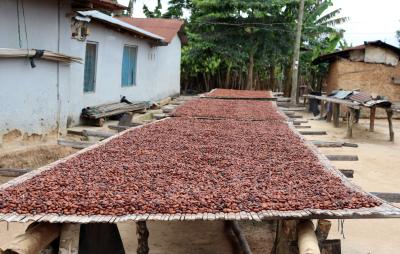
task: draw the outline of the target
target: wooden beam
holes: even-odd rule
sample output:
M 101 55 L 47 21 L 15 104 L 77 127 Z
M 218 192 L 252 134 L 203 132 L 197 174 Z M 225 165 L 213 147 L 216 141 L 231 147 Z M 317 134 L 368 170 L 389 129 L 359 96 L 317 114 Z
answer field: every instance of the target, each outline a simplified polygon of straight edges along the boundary
M 301 126 L 299 125 L 294 127 L 297 129 L 308 129 L 312 127 L 310 126 Z
M 80 227 L 82 225 L 78 224 L 64 223 L 62 225 L 60 239 L 59 249 L 58 253 L 61 254 L 78 254 L 79 250 Z
M 302 135 L 327 135 L 327 132 L 325 131 L 300 131 L 298 132 Z
M 395 203 L 400 203 L 400 193 L 392 193 L 376 192 L 372 192 L 370 193 L 388 202 Z
M 3 249 L 0 249 L 0 253 L 16 253 L 23 254 L 38 253 L 42 250 L 58 237 L 60 236 L 61 228 L 61 224 L 43 223 L 38 223 L 28 227 L 25 233 L 17 236 L 12 240 L 9 244 L 5 245 Z
M 374 132 L 374 126 L 376 111 L 376 107 L 371 107 L 370 110 L 370 125 L 369 130 L 370 132 Z
M 356 155 L 326 155 L 327 158 L 332 161 L 358 161 L 358 156 Z
M 87 130 L 83 130 L 82 133 L 83 136 L 87 137 L 91 136 L 93 137 L 108 138 L 114 135 L 115 135 L 115 133 L 99 131 Z
M 60 140 L 57 141 L 58 145 L 60 145 L 70 147 L 78 149 L 82 149 L 90 146 L 96 144 L 92 142 L 79 141 L 65 140 L 58 139 Z
M 290 115 L 289 118 L 294 119 L 304 118 L 302 117 L 304 116 L 299 115 Z
M 149 252 L 148 240 L 149 236 L 149 232 L 147 228 L 146 221 L 140 221 L 136 222 L 136 227 L 137 231 L 136 231 L 138 238 L 137 254 L 148 254 Z
M 318 219 L 317 227 L 315 231 L 316 236 L 318 241 L 319 248 L 322 249 L 323 243 L 327 238 L 329 234 L 329 232 L 331 228 L 331 223 L 329 220 L 321 219 L 319 221 Z
M 354 176 L 354 170 L 350 169 L 339 169 L 340 172 L 348 178 L 353 178 Z
M 33 169 L 18 169 L 4 168 L 0 168 L 0 176 L 9 177 L 17 177 L 27 173 L 31 171 Z
M 304 123 L 308 123 L 308 121 L 306 120 L 299 120 L 295 119 L 291 121 L 294 123 L 292 124 L 296 124 L 296 123 L 300 124 Z
M 234 234 L 238 242 L 243 254 L 252 254 L 252 252 L 248 243 L 237 221 L 226 221 L 227 225 L 230 227 Z
M 358 103 L 347 100 L 339 99 L 325 96 L 307 95 L 308 98 L 314 98 L 316 99 L 325 101 L 337 104 L 347 105 L 345 106 L 351 107 L 355 109 L 360 109 L 360 104 Z
M 299 254 L 321 254 L 320 250 L 315 232 L 314 231 L 314 226 L 311 220 L 304 220 L 300 222 L 299 222 L 297 227 L 298 235 L 298 242 Z

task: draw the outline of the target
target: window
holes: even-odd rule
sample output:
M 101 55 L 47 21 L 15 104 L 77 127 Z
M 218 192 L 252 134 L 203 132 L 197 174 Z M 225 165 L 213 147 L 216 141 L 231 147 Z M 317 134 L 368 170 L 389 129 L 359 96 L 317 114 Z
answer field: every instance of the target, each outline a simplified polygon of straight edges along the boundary
M 84 71 L 84 92 L 95 92 L 96 74 L 97 51 L 98 44 L 96 43 L 91 42 L 86 44 L 85 62 Z
M 122 87 L 124 87 L 136 85 L 136 73 L 137 53 L 137 47 L 131 46 L 124 46 L 123 52 L 122 69 L 121 83 Z

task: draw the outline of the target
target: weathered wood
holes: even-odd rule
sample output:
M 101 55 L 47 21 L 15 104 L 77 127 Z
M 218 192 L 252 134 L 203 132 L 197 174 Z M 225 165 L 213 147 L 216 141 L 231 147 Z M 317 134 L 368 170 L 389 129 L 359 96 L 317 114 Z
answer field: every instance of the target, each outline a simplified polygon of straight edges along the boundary
M 81 141 L 63 140 L 59 139 L 57 142 L 59 146 L 60 145 L 70 147 L 78 149 L 82 149 L 90 146 L 96 143 L 90 142 Z
M 108 138 L 114 135 L 115 135 L 115 133 L 99 131 L 87 130 L 83 130 L 82 133 L 83 136 L 87 137 L 91 136 L 93 137 Z
M 286 108 L 282 107 L 281 110 L 284 111 L 304 111 L 307 109 L 304 107 L 290 107 Z
M 320 109 L 321 107 L 320 112 L 320 116 L 322 119 L 325 115 L 325 110 L 326 112 L 325 106 L 325 102 L 322 100 L 320 100 Z
M 237 240 L 242 251 L 242 253 L 247 254 L 252 254 L 252 252 L 248 243 L 237 221 L 226 221 L 226 222 L 233 232 Z
M 110 125 L 108 127 L 109 129 L 116 130 L 119 132 L 123 131 L 130 128 L 141 125 L 143 124 L 137 123 L 131 123 L 131 125 L 130 126 L 126 126 Z
M 80 227 L 82 225 L 78 224 L 64 223 L 62 225 L 59 245 L 59 249 L 58 253 L 61 254 L 78 254 L 79 250 Z
M 328 148 L 337 147 L 342 147 L 344 143 L 344 142 L 323 141 L 313 140 L 312 142 L 315 146 L 320 147 L 330 147 Z
M 327 240 L 323 241 L 320 248 L 322 254 L 341 254 L 341 242 L 339 239 L 336 239 L 332 240 Z M 297 241 L 293 241 L 289 243 L 290 247 L 290 254 L 299 254 L 299 250 L 297 245 Z
M 376 114 L 376 107 L 371 107 L 370 110 L 370 124 L 369 131 L 372 132 L 374 131 L 375 116 Z
M 293 124 L 297 124 L 308 123 L 308 121 L 306 120 L 299 120 L 296 119 L 292 120 Z
M 376 192 L 372 192 L 370 193 L 388 202 L 395 203 L 400 203 L 400 193 L 392 193 Z
M 0 168 L 0 176 L 9 177 L 17 177 L 27 173 L 31 171 L 31 169 L 18 169 L 4 168 Z
M 333 119 L 333 123 L 334 127 L 338 128 L 339 126 L 340 128 L 340 104 L 336 103 L 333 103 L 332 111 Z
M 278 220 L 277 223 L 277 227 L 275 239 L 273 247 L 272 253 L 277 254 L 291 254 L 289 243 L 295 241 L 297 241 L 297 225 L 298 221 L 296 220 Z
M 341 104 L 346 106 L 351 107 L 355 109 L 360 109 L 360 104 L 358 103 L 347 100 L 339 99 L 331 97 L 324 96 L 308 95 L 306 96 L 309 98 L 314 98 L 316 99 L 325 101 L 337 104 Z
M 394 141 L 394 138 L 393 123 L 392 119 L 393 115 L 393 110 L 391 109 L 386 109 L 387 116 L 388 120 L 389 128 L 390 141 Z
M 294 127 L 297 129 L 307 129 L 312 127 L 310 126 L 301 126 L 299 125 Z
M 352 138 L 354 120 L 355 116 L 355 109 L 351 108 L 349 108 L 349 112 L 347 120 L 347 130 L 346 137 L 348 138 Z
M 314 231 L 314 227 L 313 223 L 309 220 L 304 220 L 300 222 L 299 222 L 297 226 L 298 234 L 298 240 L 299 254 L 321 254 L 320 250 L 315 232 Z
M 327 135 L 327 132 L 325 131 L 300 131 L 298 132 L 302 135 Z
M 4 252 L 5 253 L 29 254 L 38 253 L 47 246 L 59 236 L 61 231 L 61 224 L 42 223 L 38 223 L 38 224 L 28 227 L 27 231 L 23 234 L 16 237 L 8 244 L 2 249 L 0 249 L 0 253 Z
M 332 161 L 358 161 L 358 156 L 356 155 L 326 155 L 327 158 Z
M 293 119 L 297 119 L 302 118 L 304 117 L 301 115 L 290 115 L 289 117 Z
M 146 221 L 138 221 L 137 223 L 136 221 L 136 226 L 138 239 L 137 254 L 148 254 L 149 252 L 148 240 L 149 236 L 149 232 L 147 228 Z
M 329 234 L 329 232 L 331 228 L 331 223 L 329 220 L 321 219 L 319 221 L 318 219 L 317 227 L 315 231 L 316 236 L 320 247 L 321 249 L 322 242 L 326 240 Z
M 118 125 L 119 126 L 130 126 L 131 122 L 132 122 L 133 114 L 134 113 L 128 112 L 127 112 L 123 114 L 119 120 Z
M 348 178 L 353 178 L 354 176 L 354 170 L 350 169 L 339 169 L 340 172 Z

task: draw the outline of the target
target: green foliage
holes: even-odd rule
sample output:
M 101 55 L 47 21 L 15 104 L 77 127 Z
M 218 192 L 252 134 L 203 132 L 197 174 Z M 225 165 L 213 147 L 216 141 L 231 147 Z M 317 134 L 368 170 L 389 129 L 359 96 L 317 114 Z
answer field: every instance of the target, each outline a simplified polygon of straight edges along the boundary
M 153 11 L 149 10 L 146 4 L 143 5 L 143 12 L 147 18 L 161 18 L 162 16 L 161 10 L 162 8 L 161 0 L 158 0 L 157 5 Z
M 196 90 L 207 90 L 216 87 L 220 87 L 244 89 L 282 89 L 290 78 L 290 72 L 298 13 L 298 1 L 293 0 L 170 0 L 167 13 L 156 15 L 167 18 L 182 18 L 186 9 L 190 14 L 187 20 L 186 31 L 190 43 L 182 49 L 182 79 L 185 88 Z M 313 89 L 318 89 L 322 79 L 327 70 L 327 65 L 311 65 L 312 60 L 320 55 L 335 51 L 338 46 L 345 46 L 343 39 L 343 31 L 335 28 L 336 25 L 346 22 L 347 18 L 340 17 L 340 9 L 327 12 L 328 8 L 332 5 L 332 0 L 306 0 L 303 24 L 302 43 L 302 49 L 308 49 L 301 52 L 300 69 L 301 81 Z

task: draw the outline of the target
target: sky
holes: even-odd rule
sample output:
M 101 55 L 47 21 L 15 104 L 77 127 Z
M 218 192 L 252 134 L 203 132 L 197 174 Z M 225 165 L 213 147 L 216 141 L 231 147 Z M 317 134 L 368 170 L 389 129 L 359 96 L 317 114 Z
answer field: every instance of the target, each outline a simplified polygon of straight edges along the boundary
M 341 8 L 341 15 L 344 17 L 349 17 L 349 21 L 339 26 L 341 28 L 346 30 L 344 37 L 348 43 L 354 46 L 361 44 L 365 41 L 380 40 L 393 45 L 400 46 L 395 36 L 395 32 L 400 29 L 400 0 L 333 0 L 334 5 L 330 10 Z M 139 17 L 144 17 L 142 10 L 143 5 L 145 2 L 152 11 L 156 5 L 158 0 L 137 0 L 134 9 L 134 16 Z M 168 0 L 161 0 L 164 11 L 167 7 Z M 120 3 L 127 5 L 130 0 L 119 0 Z

